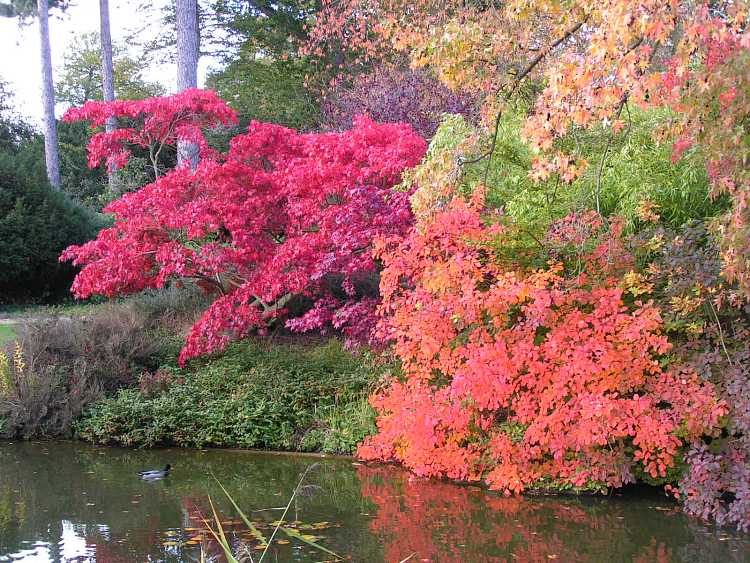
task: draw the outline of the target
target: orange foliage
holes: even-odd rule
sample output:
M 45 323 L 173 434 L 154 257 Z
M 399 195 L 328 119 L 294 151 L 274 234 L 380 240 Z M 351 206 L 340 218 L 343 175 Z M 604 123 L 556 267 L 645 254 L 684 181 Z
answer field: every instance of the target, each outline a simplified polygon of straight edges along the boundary
M 459 198 L 419 222 L 404 240 L 381 241 L 377 249 L 384 264 L 381 282 L 381 329 L 402 361 L 404 375 L 371 400 L 378 413 L 378 433 L 359 448 L 361 458 L 400 461 L 419 475 L 487 482 L 493 488 L 514 494 L 543 483 L 577 487 L 617 486 L 634 481 L 638 469 L 657 479 L 665 479 L 684 443 L 713 432 L 727 407 L 715 397 L 713 387 L 685 368 L 663 366 L 663 360 L 671 347 L 663 333 L 659 310 L 650 302 L 636 301 L 629 307 L 613 276 L 627 260 L 622 259 L 617 227 L 582 260 L 584 269 L 571 278 L 558 263 L 539 271 L 509 270 L 494 264 L 490 244 L 505 236 L 501 227 L 486 225 L 481 213 L 483 202 L 481 192 L 468 203 Z M 576 240 L 580 221 L 565 220 L 550 230 L 552 239 Z M 604 229 L 603 223 L 592 216 L 586 221 L 595 232 Z M 618 254 L 618 260 L 606 259 L 612 251 Z

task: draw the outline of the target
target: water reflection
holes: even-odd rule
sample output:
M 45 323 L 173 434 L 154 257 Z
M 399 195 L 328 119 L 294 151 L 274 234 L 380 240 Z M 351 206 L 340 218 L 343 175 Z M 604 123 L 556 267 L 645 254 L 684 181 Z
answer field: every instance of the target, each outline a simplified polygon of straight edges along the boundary
M 475 554 L 482 561 L 627 561 L 648 562 L 697 561 L 747 561 L 750 556 L 748 538 L 720 532 L 686 519 L 675 505 L 651 491 L 603 498 L 597 497 L 573 498 L 549 497 L 533 499 L 495 495 L 476 487 L 461 487 L 443 482 L 425 481 L 400 473 L 395 475 L 387 468 L 359 466 L 358 471 L 362 484 L 363 495 L 378 505 L 370 529 L 383 539 L 385 561 L 398 561 L 412 554 L 424 561 L 466 561 L 466 554 Z
M 702 561 L 738 562 L 750 559 L 749 537 L 720 531 L 686 518 L 662 496 L 638 498 L 505 498 L 480 489 L 418 479 L 394 468 L 362 466 L 347 460 L 323 460 L 310 474 L 310 487 L 292 506 L 288 515 L 293 533 L 307 536 L 354 561 L 397 562 L 411 556 L 410 561 L 459 562 L 510 561 Z M 225 484 L 262 533 L 268 538 L 300 475 L 316 459 L 235 452 L 167 450 L 147 452 L 88 447 L 72 443 L 0 444 L 0 561 L 199 561 L 202 555 L 212 561 L 223 561 L 223 552 L 206 529 L 205 519 L 213 519 L 207 496 L 215 500 L 219 517 L 237 547 L 243 546 L 257 560 L 259 542 L 245 526 L 214 481 L 213 475 Z M 319 561 L 332 558 L 282 532 L 272 547 L 270 561 Z M 163 481 L 143 482 L 136 477 L 136 470 L 168 463 L 175 466 L 173 475 Z
M 95 556 L 95 549 L 87 543 L 84 531 L 72 521 L 64 520 L 59 523 L 59 541 L 55 542 L 35 541 L 20 541 L 20 549 L 14 553 L 0 554 L 0 561 L 26 561 L 43 562 L 68 561 L 72 562 L 92 560 Z M 100 526 L 100 531 L 106 534 L 106 526 Z

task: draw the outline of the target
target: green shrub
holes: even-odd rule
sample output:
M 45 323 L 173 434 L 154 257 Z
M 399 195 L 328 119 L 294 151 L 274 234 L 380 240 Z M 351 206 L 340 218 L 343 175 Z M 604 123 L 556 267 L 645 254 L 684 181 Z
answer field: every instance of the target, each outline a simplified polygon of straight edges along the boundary
M 573 186 L 585 208 L 596 209 L 596 190 L 602 158 L 607 153 L 601 172 L 599 203 L 602 215 L 622 215 L 631 226 L 638 222 L 638 207 L 645 200 L 655 203 L 663 222 L 676 228 L 690 220 L 717 216 L 728 208 L 728 200 L 724 198 L 711 199 L 709 181 L 703 157 L 695 151 L 689 151 L 676 163 L 672 163 L 672 143 L 667 140 L 660 140 L 655 133 L 663 123 L 672 117 L 666 112 L 658 111 L 645 112 L 632 110 L 624 130 L 614 138 L 607 152 L 607 143 L 610 137 L 610 130 L 596 130 L 565 141 L 571 146 L 580 145 L 582 154 L 589 164 L 587 171 Z
M 36 164 L 25 162 L 23 156 L 10 151 L 0 151 L 0 302 L 8 302 L 17 299 L 28 299 L 41 300 L 66 292 L 72 280 L 75 270 L 67 264 L 61 264 L 58 260 L 61 251 L 70 244 L 82 243 L 95 235 L 97 222 L 93 215 L 67 200 L 66 196 L 52 191 L 47 182 L 42 161 Z
M 644 200 L 656 204 L 663 221 L 672 226 L 679 226 L 689 220 L 716 216 L 726 209 L 726 199 L 713 200 L 710 196 L 710 186 L 701 155 L 689 152 L 677 163 L 671 162 L 672 148 L 670 143 L 658 139 L 654 132 L 669 114 L 631 110 L 624 130 L 610 141 L 610 130 L 572 131 L 561 143 L 566 149 L 588 163 L 585 172 L 570 185 L 554 176 L 536 183 L 529 176 L 535 153 L 521 141 L 522 112 L 507 112 L 500 122 L 492 160 L 477 158 L 486 152 L 491 142 L 491 134 L 480 132 L 469 125 L 459 116 L 447 116 L 431 143 L 426 165 L 443 172 L 444 176 L 455 181 L 457 190 L 470 193 L 477 184 L 487 185 L 487 205 L 501 210 L 529 234 L 542 237 L 550 223 L 573 212 L 597 208 L 597 198 L 603 216 L 618 215 L 625 217 L 629 229 L 638 228 L 639 207 Z
M 97 201 L 100 194 L 107 189 L 107 175 L 101 167 L 89 168 L 88 163 L 87 144 L 92 133 L 87 124 L 80 122 L 71 122 L 57 121 L 58 140 L 60 149 L 60 165 L 61 183 L 65 192 L 76 201 L 83 202 L 97 209 L 101 208 Z M 43 139 L 37 138 L 39 154 L 43 154 Z
M 367 395 L 362 394 L 359 398 L 354 397 L 350 400 L 341 401 L 335 404 L 323 405 L 316 408 L 313 425 L 303 436 L 299 446 L 301 451 L 321 451 L 327 453 L 353 453 L 357 445 L 362 442 L 364 438 L 376 432 L 375 417 L 375 412 L 369 403 Z
M 128 389 L 91 407 L 76 425 L 77 435 L 86 441 L 103 444 L 146 447 L 171 445 L 193 447 L 226 447 L 317 450 L 349 453 L 360 440 L 373 429 L 373 414 L 364 400 L 382 371 L 371 361 L 347 352 L 338 341 L 332 340 L 322 345 L 245 341 L 232 345 L 226 353 L 195 363 L 185 370 L 173 369 L 173 384 L 160 394 L 147 397 L 138 390 Z
M 313 68 L 307 61 L 295 59 L 280 60 L 269 57 L 258 58 L 252 57 L 242 57 L 233 61 L 220 70 L 212 73 L 207 78 L 207 87 L 213 89 L 235 109 L 239 112 L 240 124 L 244 127 L 252 120 L 270 122 L 303 131 L 315 129 L 320 119 L 320 110 L 314 95 L 305 85 L 305 77 L 313 73 Z

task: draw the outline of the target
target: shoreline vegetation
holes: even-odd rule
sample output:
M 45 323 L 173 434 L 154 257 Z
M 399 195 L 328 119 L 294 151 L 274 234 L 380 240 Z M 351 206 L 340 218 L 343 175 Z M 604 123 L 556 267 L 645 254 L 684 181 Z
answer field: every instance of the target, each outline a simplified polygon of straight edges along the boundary
M 0 440 L 74 438 L 90 443 L 131 447 L 164 447 L 229 448 L 351 454 L 362 439 L 374 431 L 375 413 L 366 400 L 389 366 L 372 354 L 352 354 L 335 338 L 295 336 L 280 333 L 263 340 L 248 340 L 231 345 L 225 352 L 178 367 L 177 358 L 185 332 L 206 303 L 201 293 L 171 289 L 106 303 L 69 308 L 33 308 L 28 315 L 21 310 L 14 312 L 16 334 L 0 344 L 6 357 L 0 363 Z
M 82 442 L 97 446 L 158 450 L 176 448 L 348 460 L 352 463 L 402 468 L 399 463 L 361 460 L 355 455 L 357 446 L 375 433 L 376 414 L 366 398 L 399 368 L 373 354 L 352 354 L 335 338 L 277 334 L 260 341 L 251 339 L 232 344 L 225 352 L 194 361 L 182 369 L 176 363 L 184 333 L 206 303 L 200 293 L 184 290 L 167 289 L 102 303 L 14 311 L 18 337 L 0 344 L 6 351 L 5 378 L 0 384 L 6 398 L 0 398 L 0 441 L 43 440 Z M 654 494 L 664 487 L 642 480 L 626 487 L 577 488 L 550 482 L 522 491 L 528 497 Z M 490 488 L 487 482 L 438 477 L 442 481 L 460 486 Z M 26 354 L 34 355 L 36 362 L 26 361 Z M 30 413 L 42 410 L 46 414 L 34 417 Z M 33 347 L 43 341 L 43 351 Z M 15 400 L 6 400 L 14 392 Z
M 366 460 L 399 462 L 418 475 L 484 484 L 509 492 L 553 494 L 605 493 L 633 481 L 694 492 L 692 515 L 704 506 L 742 522 L 743 460 L 725 476 L 713 473 L 713 460 L 743 455 L 748 353 L 743 351 L 750 310 L 733 306 L 739 294 L 721 278 L 717 244 L 710 219 L 726 209 L 726 201 L 709 199 L 706 177 L 691 159 L 670 168 L 668 147 L 646 140 L 654 114 L 635 114 L 630 139 L 620 147 L 607 211 L 569 211 L 589 207 L 594 179 L 585 175 L 549 206 L 549 218 L 538 218 L 539 197 L 528 177 L 529 154 L 519 139 L 519 118 L 509 115 L 499 137 L 507 153 L 490 168 L 470 162 L 457 174 L 453 163 L 479 150 L 480 132 L 461 117 L 448 117 L 438 129 L 424 162 L 406 172 L 400 189 L 410 190 L 436 175 L 452 178 L 455 197 L 419 188 L 410 201 L 417 224 L 391 246 L 378 248 L 378 273 L 347 289 L 333 273 L 326 280 L 343 287 L 330 301 L 279 300 L 288 315 L 256 330 L 267 335 L 244 339 L 182 363 L 186 337 L 206 320 L 206 311 L 223 300 L 207 298 L 203 288 L 178 279 L 163 290 L 81 304 L 8 308 L 0 314 L 15 324 L 0 339 L 0 439 L 76 438 L 95 444 L 131 447 L 231 448 L 351 454 L 358 450 Z M 342 336 L 369 334 L 385 324 L 390 355 L 348 350 Z M 229 309 L 213 325 L 215 343 L 235 329 Z M 564 426 L 586 408 L 587 426 L 578 438 Z M 554 404 L 541 424 L 527 413 L 539 413 L 538 400 Z M 660 170 L 659 186 L 677 186 L 666 192 L 645 182 L 654 169 Z M 347 290 L 365 299 L 338 309 Z M 520 346 L 528 352 L 527 360 L 502 352 Z M 589 353 L 602 357 L 612 369 L 601 371 Z M 288 332 L 289 320 L 307 335 Z M 595 414 L 603 399 L 608 415 Z M 376 301 L 386 314 L 376 319 Z M 584 332 L 566 330 L 575 322 Z M 352 323 L 336 327 L 337 317 Z M 597 158 L 597 144 L 586 147 Z M 483 187 L 488 173 L 492 189 Z M 548 449 L 534 448 L 541 439 Z

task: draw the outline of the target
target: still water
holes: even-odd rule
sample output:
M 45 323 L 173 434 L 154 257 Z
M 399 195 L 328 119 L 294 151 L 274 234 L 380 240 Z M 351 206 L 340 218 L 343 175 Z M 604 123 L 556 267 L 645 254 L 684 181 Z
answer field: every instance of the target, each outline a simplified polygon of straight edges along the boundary
M 208 498 L 212 498 L 224 530 L 245 561 L 259 561 L 261 548 L 217 483 L 223 484 L 260 533 L 269 538 L 302 473 L 312 464 L 300 493 L 287 512 L 287 533 L 279 530 L 263 561 L 333 561 L 337 558 L 298 538 L 305 538 L 349 560 L 360 562 L 423 562 L 546 561 L 731 562 L 750 561 L 750 536 L 719 530 L 683 516 L 662 494 L 631 494 L 606 498 L 507 498 L 472 487 L 414 478 L 397 468 L 364 466 L 347 459 L 331 459 L 243 452 L 174 450 L 138 451 L 90 447 L 79 443 L 0 443 L 0 561 L 68 562 L 224 561 L 223 552 L 208 530 L 206 522 L 217 528 Z M 138 470 L 162 467 L 167 462 L 175 467 L 167 479 L 146 483 L 136 476 Z

